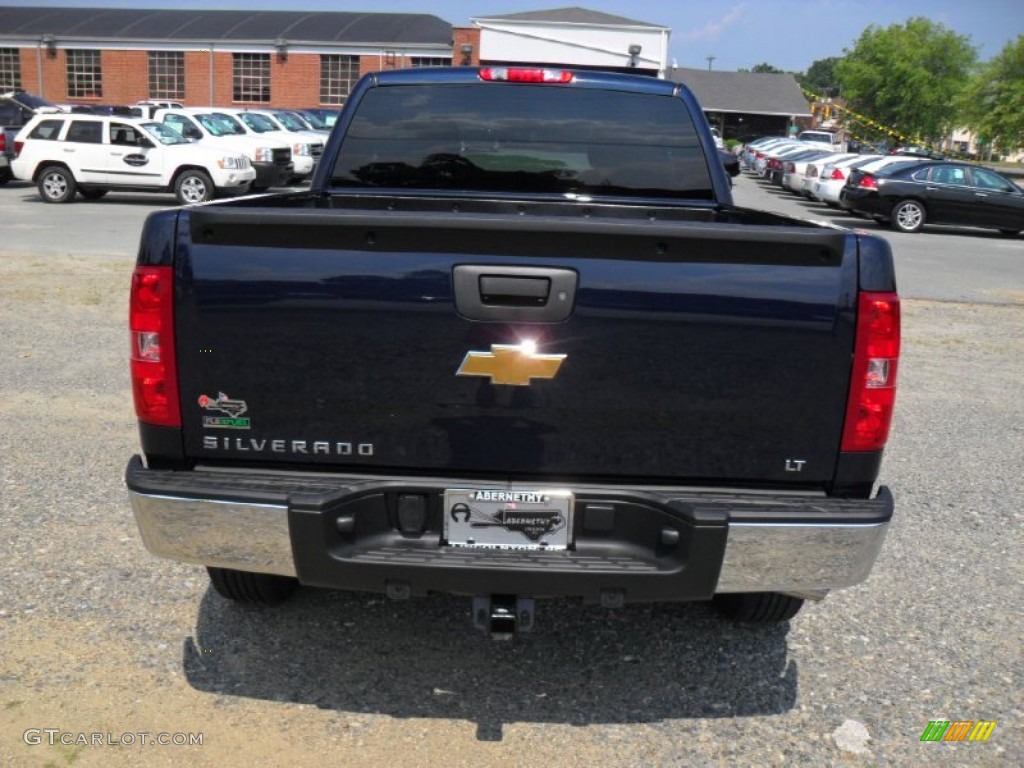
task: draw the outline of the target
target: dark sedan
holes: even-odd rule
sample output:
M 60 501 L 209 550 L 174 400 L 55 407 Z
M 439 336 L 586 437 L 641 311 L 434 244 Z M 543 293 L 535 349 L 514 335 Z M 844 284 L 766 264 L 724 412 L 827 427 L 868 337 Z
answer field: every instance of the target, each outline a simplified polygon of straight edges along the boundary
M 960 225 L 997 229 L 1007 235 L 1015 235 L 1024 229 L 1024 191 L 1009 180 L 990 169 L 959 163 L 926 161 L 885 167 L 874 173 L 856 171 L 851 174 L 840 195 L 840 203 L 844 209 L 871 216 L 877 220 L 890 222 L 894 229 L 904 232 L 918 232 L 926 223 Z

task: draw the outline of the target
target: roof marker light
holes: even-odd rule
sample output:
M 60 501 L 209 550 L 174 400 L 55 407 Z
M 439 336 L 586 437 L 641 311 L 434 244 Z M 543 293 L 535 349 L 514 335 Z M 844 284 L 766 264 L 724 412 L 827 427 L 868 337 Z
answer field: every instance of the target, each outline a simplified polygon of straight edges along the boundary
M 493 81 L 531 83 L 566 84 L 574 81 L 574 75 L 571 71 L 550 69 L 530 68 L 487 67 L 479 70 L 479 78 L 485 81 Z

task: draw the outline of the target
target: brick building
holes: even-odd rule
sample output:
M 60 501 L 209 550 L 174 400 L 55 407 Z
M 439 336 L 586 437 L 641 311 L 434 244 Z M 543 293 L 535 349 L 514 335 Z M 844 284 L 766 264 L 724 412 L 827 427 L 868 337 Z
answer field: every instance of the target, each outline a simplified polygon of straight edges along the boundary
M 327 12 L 281 12 L 161 10 L 0 6 L 0 92 L 20 87 L 56 103 L 124 104 L 147 99 L 173 100 L 192 105 L 269 105 L 281 107 L 340 106 L 359 77 L 367 72 L 421 66 L 448 66 L 454 64 L 479 63 L 479 28 L 457 29 L 438 17 L 425 14 Z

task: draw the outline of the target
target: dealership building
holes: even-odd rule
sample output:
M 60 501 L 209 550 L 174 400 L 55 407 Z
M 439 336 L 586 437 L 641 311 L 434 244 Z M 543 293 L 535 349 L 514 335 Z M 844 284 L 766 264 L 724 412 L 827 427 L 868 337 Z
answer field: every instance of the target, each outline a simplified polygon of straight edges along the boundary
M 342 106 L 355 82 L 366 73 L 416 67 L 521 64 L 630 72 L 687 82 L 687 73 L 700 81 L 699 98 L 706 111 L 732 116 L 722 124 L 742 124 L 744 92 L 759 97 L 756 108 L 783 127 L 792 116 L 808 112 L 794 79 L 778 80 L 762 93 L 752 80 L 737 91 L 736 73 L 702 73 L 672 68 L 669 59 L 670 28 L 576 7 L 510 14 L 480 15 L 461 28 L 430 14 L 337 12 L 17 7 L 0 5 L 0 92 L 21 88 L 57 103 L 129 104 L 141 100 L 170 100 L 192 105 L 217 105 L 295 107 Z M 784 102 L 774 102 L 775 94 L 788 94 Z

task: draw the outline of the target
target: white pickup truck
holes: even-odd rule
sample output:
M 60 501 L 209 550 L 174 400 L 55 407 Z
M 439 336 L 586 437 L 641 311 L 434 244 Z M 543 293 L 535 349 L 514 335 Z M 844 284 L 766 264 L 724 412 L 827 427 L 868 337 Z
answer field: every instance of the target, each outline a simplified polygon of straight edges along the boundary
M 839 135 L 828 131 L 803 131 L 797 136 L 797 140 L 808 144 L 814 148 L 818 148 L 838 153 L 843 151 L 843 143 Z
M 229 116 L 244 128 L 247 134 L 255 138 L 265 138 L 274 137 L 287 143 L 291 146 L 294 171 L 291 183 L 298 183 L 306 180 L 312 175 L 323 152 L 325 140 L 325 134 L 309 131 L 293 132 L 283 127 L 266 112 L 234 108 L 218 108 L 218 112 Z
M 10 165 L 15 178 L 36 182 L 42 200 L 52 203 L 71 203 L 77 193 L 87 199 L 99 199 L 112 190 L 174 192 L 179 203 L 188 204 L 211 200 L 215 197 L 247 192 L 256 174 L 247 156 L 241 152 L 195 144 L 160 123 L 143 119 L 74 114 L 40 114 L 32 118 L 15 138 L 15 158 Z
M 256 172 L 256 178 L 251 187 L 252 191 L 262 191 L 270 187 L 288 186 L 295 173 L 291 143 L 277 137 L 252 135 L 225 111 L 215 107 L 194 107 L 157 110 L 153 119 L 163 122 L 188 139 L 212 146 L 224 147 L 233 152 L 246 152 Z

